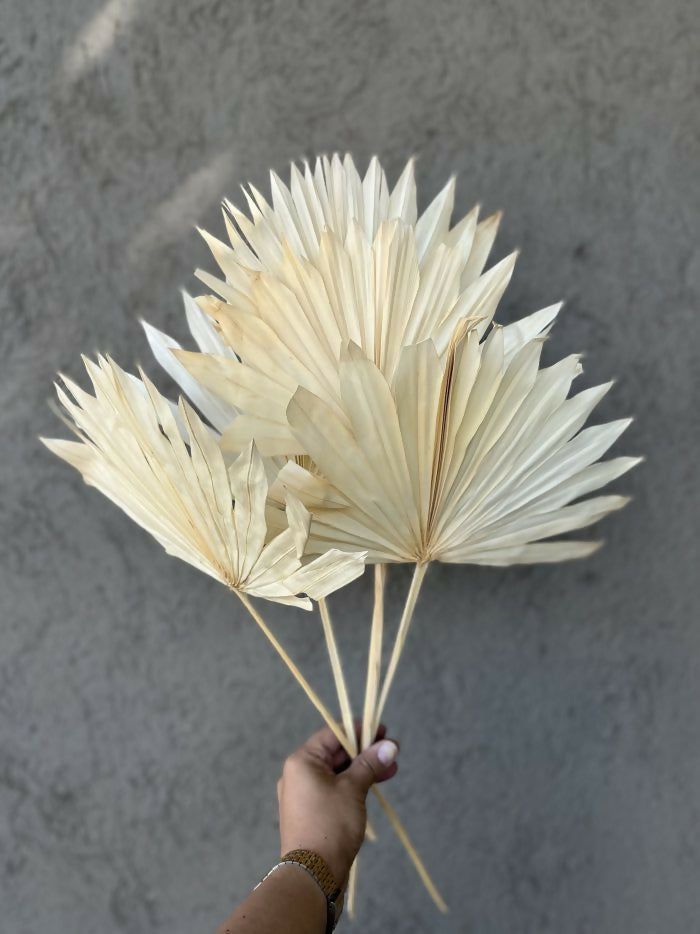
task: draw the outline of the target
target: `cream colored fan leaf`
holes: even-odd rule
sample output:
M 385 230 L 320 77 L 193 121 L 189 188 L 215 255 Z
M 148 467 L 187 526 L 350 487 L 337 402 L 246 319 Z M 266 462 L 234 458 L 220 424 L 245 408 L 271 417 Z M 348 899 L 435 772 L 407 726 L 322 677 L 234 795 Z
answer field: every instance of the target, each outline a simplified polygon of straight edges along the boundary
M 582 371 L 577 355 L 540 369 L 541 338 L 529 340 L 511 355 L 505 353 L 504 328 L 495 328 L 480 344 L 475 326 L 459 333 L 442 362 L 431 340 L 403 349 L 393 390 L 379 369 L 351 344 L 339 365 L 341 413 L 304 389 L 297 390 L 286 412 L 290 427 L 320 473 L 313 480 L 296 464 L 283 467 L 279 481 L 302 498 L 314 486 L 314 507 L 309 547 L 323 549 L 331 545 L 368 549 L 370 561 L 433 561 L 505 564 L 538 560 L 561 560 L 593 552 L 599 542 L 553 542 L 533 548 L 533 543 L 584 528 L 628 502 L 626 497 L 614 495 L 576 501 L 609 482 L 639 462 L 639 458 L 621 458 L 595 465 L 630 420 L 615 422 L 577 432 L 608 386 L 598 387 L 567 399 L 573 379 Z M 328 496 L 341 497 L 349 505 L 343 509 L 324 507 L 319 487 L 325 479 Z
M 455 197 L 452 179 L 421 215 L 417 214 L 413 162 L 409 162 L 391 192 L 380 164 L 374 158 L 362 180 L 351 158 L 335 156 L 305 166 L 303 173 L 293 165 L 289 187 L 271 173 L 271 204 L 254 188 L 246 193 L 248 214 L 225 201 L 225 214 L 230 245 L 204 233 L 225 278 L 219 280 L 200 270 L 197 275 L 217 294 L 196 299 L 221 341 L 252 373 L 237 379 L 249 385 L 270 380 L 292 393 L 300 385 L 329 403 L 338 403 L 337 373 L 342 346 L 354 341 L 393 384 L 402 348 L 432 338 L 442 359 L 457 321 L 467 316 L 479 321 L 479 334 L 483 335 L 512 274 L 517 250 L 483 273 L 500 221 L 500 212 L 478 222 L 478 205 L 454 226 L 449 226 Z M 245 390 L 241 390 L 245 420 L 227 426 L 225 446 L 232 453 L 254 438 L 267 455 L 278 456 L 297 454 L 277 405 L 263 413 L 246 409 Z M 171 355 L 189 374 L 230 407 L 230 385 L 204 373 L 210 362 L 209 355 L 184 352 L 173 346 Z M 529 331 L 540 321 L 532 316 Z
M 270 538 L 265 517 L 268 487 L 265 462 L 252 443 L 227 467 L 218 441 L 186 401 L 180 398 L 178 410 L 185 429 L 184 437 L 167 402 L 142 372 L 140 381 L 124 371 L 110 358 L 99 357 L 97 364 L 84 360 L 96 395 L 90 395 L 64 376 L 67 392 L 57 384 L 57 393 L 81 440 L 41 439 L 51 450 L 79 470 L 87 484 L 95 486 L 161 543 L 168 553 L 181 558 L 236 591 L 311 609 L 310 598 L 319 599 L 363 573 L 364 555 L 360 552 L 352 554 L 331 549 L 311 562 L 301 562 L 311 521 L 305 506 L 291 493 L 287 498 L 285 528 Z

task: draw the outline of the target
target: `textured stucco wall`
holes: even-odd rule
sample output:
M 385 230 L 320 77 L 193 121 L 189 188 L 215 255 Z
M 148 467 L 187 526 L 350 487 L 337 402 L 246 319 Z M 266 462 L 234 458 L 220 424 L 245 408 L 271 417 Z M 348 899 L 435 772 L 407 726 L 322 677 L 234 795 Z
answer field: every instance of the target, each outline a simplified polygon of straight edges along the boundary
M 283 756 L 318 723 L 311 708 L 227 591 L 173 559 L 36 442 L 36 435 L 62 433 L 47 405 L 54 370 L 81 376 L 80 351 L 109 350 L 123 365 L 151 362 L 138 316 L 185 338 L 178 286 L 194 287 L 193 268 L 211 262 L 193 227 L 221 228 L 217 201 L 248 179 L 264 188 L 267 169 L 319 151 L 351 149 L 362 164 L 376 151 L 393 177 L 408 155 L 416 152 L 422 204 L 456 171 L 461 214 L 475 202 L 506 212 L 493 258 L 523 248 L 499 320 L 566 299 L 544 360 L 586 350 L 581 388 L 615 376 L 619 382 L 600 407 L 599 419 L 637 415 L 616 452 L 647 455 L 647 462 L 614 486 L 635 501 L 600 527 L 608 546 L 587 563 L 502 571 L 434 566 L 387 713 L 390 728 L 402 739 L 401 773 L 390 792 L 454 911 L 439 919 L 380 816 L 381 842 L 363 854 L 359 930 L 496 934 L 691 934 L 700 930 L 700 628 L 698 609 L 698 303 L 700 296 L 700 75 L 696 4 L 689 0 L 402 2 L 200 2 L 196 0 L 5 0 L 0 34 L 0 934 L 189 934 L 212 931 L 277 853 L 275 783 Z M 362 689 L 370 578 L 352 586 L 335 609 L 353 691 Z M 330 678 L 315 621 L 270 607 L 269 616 L 330 702 Z M 408 577 L 403 568 L 390 576 L 389 607 L 395 620 Z

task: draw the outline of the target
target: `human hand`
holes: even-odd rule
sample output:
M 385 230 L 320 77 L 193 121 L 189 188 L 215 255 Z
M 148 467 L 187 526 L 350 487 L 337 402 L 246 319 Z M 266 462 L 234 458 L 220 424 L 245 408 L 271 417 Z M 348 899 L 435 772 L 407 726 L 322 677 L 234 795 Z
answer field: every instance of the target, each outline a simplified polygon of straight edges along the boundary
M 277 785 L 280 819 L 281 856 L 293 849 L 309 849 L 323 857 L 341 888 L 345 888 L 352 863 L 363 841 L 366 827 L 366 796 L 372 784 L 388 780 L 396 774 L 398 767 L 394 760 L 398 752 L 398 743 L 385 738 L 386 728 L 380 724 L 375 743 L 351 760 L 328 726 L 312 735 L 306 743 L 288 757 Z M 361 726 L 357 721 L 356 728 L 359 742 Z

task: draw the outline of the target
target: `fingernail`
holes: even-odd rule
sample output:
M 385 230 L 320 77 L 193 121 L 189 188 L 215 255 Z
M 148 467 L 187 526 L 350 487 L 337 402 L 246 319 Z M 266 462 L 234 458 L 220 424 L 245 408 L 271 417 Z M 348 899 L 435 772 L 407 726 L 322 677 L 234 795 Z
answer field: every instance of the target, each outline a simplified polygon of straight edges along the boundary
M 392 740 L 384 740 L 379 743 L 377 750 L 377 757 L 382 765 L 387 766 L 391 765 L 394 761 L 398 753 L 398 746 Z

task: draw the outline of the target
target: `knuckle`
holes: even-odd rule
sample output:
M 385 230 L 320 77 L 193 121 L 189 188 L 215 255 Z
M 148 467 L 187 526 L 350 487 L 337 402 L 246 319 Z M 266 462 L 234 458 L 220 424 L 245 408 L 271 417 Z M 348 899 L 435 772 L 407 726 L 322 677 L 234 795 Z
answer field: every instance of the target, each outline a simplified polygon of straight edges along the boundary
M 298 771 L 300 765 L 303 758 L 298 750 L 288 756 L 284 763 L 282 777 L 286 775 L 293 774 Z

